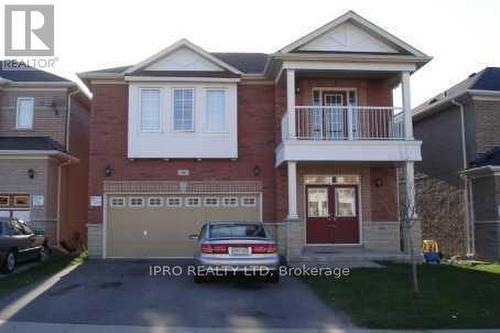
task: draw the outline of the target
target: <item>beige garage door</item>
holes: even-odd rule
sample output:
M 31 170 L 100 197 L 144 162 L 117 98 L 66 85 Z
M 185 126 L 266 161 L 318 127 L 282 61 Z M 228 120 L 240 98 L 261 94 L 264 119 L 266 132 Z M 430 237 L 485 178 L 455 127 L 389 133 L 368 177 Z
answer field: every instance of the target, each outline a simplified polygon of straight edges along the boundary
M 107 202 L 106 237 L 106 257 L 129 258 L 191 257 L 193 253 L 194 241 L 189 239 L 189 234 L 198 233 L 203 223 L 208 220 L 239 220 L 256 221 L 260 220 L 260 198 L 259 194 L 231 195 L 205 195 L 109 195 Z

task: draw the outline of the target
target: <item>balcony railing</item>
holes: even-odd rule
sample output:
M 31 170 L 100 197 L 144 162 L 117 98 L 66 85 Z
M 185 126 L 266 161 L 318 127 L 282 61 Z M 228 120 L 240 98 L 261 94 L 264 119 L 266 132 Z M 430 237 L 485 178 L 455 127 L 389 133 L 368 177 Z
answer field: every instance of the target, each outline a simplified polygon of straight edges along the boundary
M 295 106 L 295 133 L 290 133 L 288 124 L 289 118 L 287 113 L 283 114 L 281 125 L 283 139 L 292 138 L 307 140 L 400 140 L 404 139 L 404 126 L 402 112 L 402 108 L 370 106 Z

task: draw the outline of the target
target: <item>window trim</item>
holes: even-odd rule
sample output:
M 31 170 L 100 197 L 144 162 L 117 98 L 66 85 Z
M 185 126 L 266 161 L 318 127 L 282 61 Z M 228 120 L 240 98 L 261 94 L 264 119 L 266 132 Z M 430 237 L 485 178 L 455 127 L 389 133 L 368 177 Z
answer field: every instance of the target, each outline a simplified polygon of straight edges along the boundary
M 201 197 L 193 196 L 189 196 L 185 198 L 185 207 L 201 207 Z M 189 200 L 191 199 L 196 199 L 198 200 L 198 204 L 189 204 Z
M 243 196 L 242 198 L 241 196 L 240 205 L 243 207 L 256 207 L 257 205 L 257 197 L 253 196 Z M 251 199 L 253 200 L 253 204 L 245 204 L 245 200 L 247 199 Z
M 131 208 L 140 208 L 145 206 L 145 198 L 143 197 L 139 197 L 135 196 L 133 197 L 129 197 L 128 200 L 128 206 Z M 132 204 L 132 200 L 134 200 L 135 199 L 141 199 L 142 203 L 140 205 Z
M 225 207 L 239 207 L 239 201 L 237 196 L 226 196 L 222 198 L 222 206 Z M 226 201 L 228 199 L 235 199 L 235 203 L 234 205 L 230 204 L 227 204 Z
M 110 200 L 110 207 L 126 207 L 126 203 L 127 201 L 125 197 L 111 197 Z M 112 201 L 116 199 L 117 200 L 122 200 L 122 204 L 116 204 Z
M 165 206 L 168 207 L 173 208 L 178 207 L 182 207 L 182 198 L 177 196 L 170 196 L 165 199 Z M 175 205 L 170 204 L 169 201 L 171 199 L 175 199 L 179 201 L 179 204 Z
M 171 88 L 171 110 L 172 132 L 177 133 L 191 133 L 196 131 L 196 89 L 195 87 L 186 87 L 178 86 Z M 175 90 L 191 90 L 193 98 L 192 99 L 192 123 L 190 129 L 175 129 Z
M 0 198 L 5 198 L 7 199 L 7 203 L 8 204 L 4 205 L 0 203 L 0 207 L 4 208 L 5 207 L 10 207 L 10 196 L 8 195 L 0 195 Z
M 31 196 L 28 194 L 17 194 L 13 196 L 13 198 L 12 207 L 15 208 L 27 209 L 31 208 Z M 26 199 L 26 205 L 18 205 L 16 202 L 17 198 L 19 198 L 20 197 L 25 197 Z
M 227 104 L 228 90 L 227 88 L 211 87 L 205 87 L 204 90 L 204 128 L 205 132 L 210 133 L 229 133 L 228 114 L 228 108 Z M 224 108 L 223 112 L 224 116 L 224 126 L 222 130 L 212 130 L 208 128 L 209 122 L 208 117 L 209 117 L 207 105 L 208 99 L 208 91 L 222 91 L 224 94 Z
M 16 129 L 21 130 L 31 130 L 33 129 L 34 119 L 34 110 L 35 108 L 34 97 L 17 97 L 16 102 Z M 30 126 L 28 127 L 21 127 L 19 123 L 20 107 L 20 102 L 23 100 L 30 101 L 31 103 L 31 113 Z
M 220 199 L 217 197 L 204 197 L 203 200 L 203 205 L 206 207 L 219 207 L 220 205 Z M 207 199 L 214 199 L 216 200 L 216 204 L 207 204 Z
M 157 87 L 153 86 L 149 87 L 145 86 L 143 87 L 139 87 L 139 99 L 138 97 L 139 103 L 138 102 L 139 110 L 139 131 L 142 133 L 159 133 L 163 132 L 163 126 L 164 120 L 163 122 L 164 98 L 163 87 Z M 159 91 L 159 124 L 158 129 L 143 129 L 142 122 L 142 90 L 155 90 Z
M 163 199 L 162 197 L 155 196 L 153 197 L 148 197 L 147 200 L 147 206 L 150 207 L 163 207 L 164 204 Z M 151 200 L 153 199 L 160 200 L 160 202 L 157 206 L 157 204 L 151 204 Z

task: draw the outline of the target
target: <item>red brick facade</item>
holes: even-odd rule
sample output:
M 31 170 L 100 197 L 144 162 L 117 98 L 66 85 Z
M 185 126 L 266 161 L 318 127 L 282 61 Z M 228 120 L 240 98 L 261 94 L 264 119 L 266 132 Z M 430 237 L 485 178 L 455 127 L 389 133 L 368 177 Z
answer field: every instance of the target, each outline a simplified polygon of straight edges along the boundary
M 110 180 L 185 180 L 226 180 L 237 181 L 248 180 L 261 182 L 263 186 L 263 220 L 269 222 L 283 221 L 286 216 L 286 168 L 275 168 L 275 149 L 281 138 L 280 120 L 286 108 L 286 92 L 283 79 L 277 85 L 267 84 L 239 84 L 238 89 L 238 159 L 234 161 L 226 159 L 216 160 L 205 159 L 200 161 L 186 159 L 182 160 L 127 160 L 128 84 L 100 84 L 92 86 L 94 96 L 91 114 L 89 186 L 89 195 L 103 195 L 103 181 Z M 373 168 L 362 167 L 364 190 L 369 192 L 373 191 L 372 195 L 367 194 L 366 213 L 371 221 L 397 221 L 396 210 L 396 179 L 394 167 Z M 297 104 L 309 103 L 303 96 L 309 96 L 313 86 L 347 87 L 358 89 L 360 105 L 392 105 L 392 90 L 377 80 L 313 80 L 298 79 L 297 87 L 302 90 L 297 99 Z M 89 224 L 102 223 L 102 212 L 100 208 L 89 207 Z M 335 165 L 326 163 L 318 167 L 325 173 L 339 171 Z M 190 176 L 186 177 L 177 176 L 177 169 L 190 169 Z M 372 186 L 376 177 L 382 177 L 384 185 L 377 189 Z M 359 166 L 342 167 L 343 172 L 355 173 Z M 110 177 L 105 177 L 104 171 L 108 165 L 114 170 Z M 261 171 L 258 176 L 253 175 L 253 170 L 257 165 Z M 307 170 L 299 165 L 301 171 Z

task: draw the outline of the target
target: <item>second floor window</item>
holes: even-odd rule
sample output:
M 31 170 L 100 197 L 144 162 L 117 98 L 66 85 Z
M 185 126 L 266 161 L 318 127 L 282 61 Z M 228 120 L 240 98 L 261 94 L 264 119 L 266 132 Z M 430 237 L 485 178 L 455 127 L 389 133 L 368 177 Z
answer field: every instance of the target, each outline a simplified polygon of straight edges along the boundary
M 176 131 L 194 131 L 194 88 L 175 88 L 173 91 L 173 129 Z
M 161 93 L 160 89 L 149 88 L 141 89 L 141 95 L 140 97 L 141 101 L 140 105 L 141 109 L 141 131 L 147 131 L 156 132 L 160 130 L 161 99 Z
M 211 132 L 222 132 L 226 131 L 226 111 L 225 104 L 226 106 L 225 90 L 220 89 L 216 90 L 206 90 L 206 129 Z
M 16 129 L 33 129 L 34 104 L 34 99 L 26 97 L 21 97 L 17 99 L 16 114 Z

